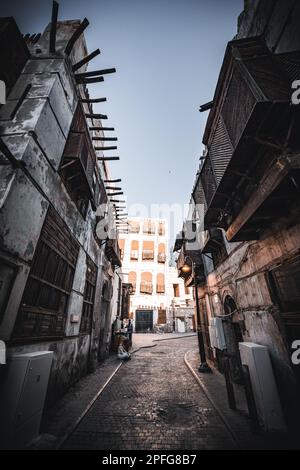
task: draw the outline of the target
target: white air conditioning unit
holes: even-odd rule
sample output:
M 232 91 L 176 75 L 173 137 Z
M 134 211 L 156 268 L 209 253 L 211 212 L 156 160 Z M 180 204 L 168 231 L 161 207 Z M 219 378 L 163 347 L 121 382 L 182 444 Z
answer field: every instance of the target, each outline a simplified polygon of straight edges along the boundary
M 211 346 L 217 349 L 222 350 L 226 349 L 226 345 L 224 332 L 222 318 L 218 317 L 213 317 L 210 322 L 209 329 L 210 340 Z
M 15 448 L 16 449 L 21 449 L 39 434 L 40 425 L 47 389 L 53 355 L 54 352 L 44 351 L 22 354 L 14 354 L 9 358 L 3 374 L 0 390 L 0 448 L 5 449 Z
M 285 432 L 286 428 L 272 367 L 267 347 L 258 344 L 247 342 L 243 342 L 239 344 L 239 347 L 242 365 L 247 365 L 249 369 L 250 378 L 259 420 L 265 431 L 272 432 Z

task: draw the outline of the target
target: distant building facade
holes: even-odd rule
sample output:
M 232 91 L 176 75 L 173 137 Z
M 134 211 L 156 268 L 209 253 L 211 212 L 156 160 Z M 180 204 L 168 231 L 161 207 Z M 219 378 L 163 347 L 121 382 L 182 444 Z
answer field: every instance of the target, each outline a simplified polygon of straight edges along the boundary
M 153 218 L 128 218 L 128 233 L 120 236 L 119 244 L 121 249 L 122 269 L 123 275 L 133 287 L 130 306 L 130 315 L 133 320 L 134 327 L 136 332 L 158 331 L 164 332 L 181 331 L 190 331 L 190 322 L 185 317 L 192 317 L 192 306 L 187 304 L 186 298 L 192 303 L 192 297 L 190 292 L 186 295 L 182 280 L 178 278 L 176 269 L 169 266 L 169 254 L 168 243 L 169 237 L 167 221 Z M 182 309 L 180 315 L 176 316 L 176 312 L 178 308 Z

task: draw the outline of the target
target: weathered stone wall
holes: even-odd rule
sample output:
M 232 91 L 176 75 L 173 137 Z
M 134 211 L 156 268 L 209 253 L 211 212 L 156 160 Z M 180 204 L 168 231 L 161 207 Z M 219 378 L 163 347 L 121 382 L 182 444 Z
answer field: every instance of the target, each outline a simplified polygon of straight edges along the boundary
M 244 340 L 258 343 L 267 346 L 271 357 L 280 393 L 282 404 L 288 421 L 291 425 L 300 417 L 300 409 L 298 401 L 299 387 L 291 367 L 289 348 L 286 338 L 285 330 L 280 318 L 278 307 L 272 299 L 267 280 L 267 274 L 270 269 L 280 265 L 300 253 L 300 230 L 299 217 L 292 215 L 279 223 L 282 228 L 274 228 L 259 241 L 240 243 L 228 243 L 225 239 L 228 257 L 220 266 L 208 275 L 206 287 L 200 294 L 206 301 L 208 316 L 224 314 L 224 300 L 229 294 L 237 304 L 239 320 L 244 321 L 245 329 L 242 336 Z M 245 1 L 245 10 L 239 17 L 237 39 L 259 35 L 264 35 L 269 48 L 275 53 L 300 50 L 300 36 L 299 32 L 300 16 L 300 2 L 290 1 Z
M 0 109 L 0 135 L 16 160 L 22 165 L 17 170 L 0 164 L 1 189 L 0 194 L 0 257 L 13 263 L 18 269 L 14 283 L 0 327 L 0 337 L 9 343 L 11 338 L 32 261 L 48 208 L 51 205 L 63 220 L 80 246 L 73 284 L 66 313 L 65 338 L 59 341 L 34 343 L 29 340 L 22 346 L 13 346 L 8 349 L 8 354 L 40 350 L 54 350 L 54 356 L 47 401 L 50 404 L 91 368 L 96 367 L 99 338 L 97 327 L 103 318 L 101 293 L 103 284 L 104 252 L 95 241 L 94 234 L 96 214 L 89 205 L 85 220 L 68 194 L 58 172 L 67 137 L 81 90 L 75 82 L 70 66 L 88 54 L 83 34 L 78 39 L 68 61 L 60 53 L 80 21 L 76 20 L 58 23 L 56 47 L 58 54 L 53 58 L 49 52 L 49 25 L 37 44 L 30 46 L 34 58 L 28 60 L 5 105 Z M 79 335 L 85 283 L 86 261 L 86 253 L 98 267 L 98 275 L 95 299 L 93 330 L 91 335 Z M 32 85 L 19 106 L 18 103 L 27 85 Z M 78 321 L 70 322 L 73 314 L 78 315 Z M 111 309 L 106 314 L 111 325 Z M 106 169 L 99 166 L 98 172 Z M 18 105 L 15 115 L 11 114 Z M 84 65 L 80 72 L 86 70 Z

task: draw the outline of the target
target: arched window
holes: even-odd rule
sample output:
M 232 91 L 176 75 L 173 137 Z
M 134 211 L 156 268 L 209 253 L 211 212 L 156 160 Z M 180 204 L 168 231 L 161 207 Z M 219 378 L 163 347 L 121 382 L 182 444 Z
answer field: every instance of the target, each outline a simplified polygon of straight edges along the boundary
M 165 263 L 166 259 L 166 248 L 164 243 L 160 243 L 158 246 L 158 263 Z
M 141 275 L 141 282 L 140 289 L 140 293 L 148 294 L 152 294 L 153 293 L 152 274 L 149 272 L 143 272 Z
M 163 273 L 158 273 L 157 276 L 156 292 L 159 294 L 161 294 L 165 293 L 165 277 Z
M 133 260 L 138 260 L 139 250 L 139 242 L 135 240 L 132 240 L 131 243 L 130 259 Z
M 136 289 L 136 279 L 137 277 L 136 272 L 132 271 L 130 272 L 129 273 L 128 278 L 128 282 L 132 284 L 133 288 L 132 293 L 135 293 Z
M 144 261 L 147 260 L 151 261 L 154 260 L 154 242 L 152 241 L 143 241 L 142 258 Z

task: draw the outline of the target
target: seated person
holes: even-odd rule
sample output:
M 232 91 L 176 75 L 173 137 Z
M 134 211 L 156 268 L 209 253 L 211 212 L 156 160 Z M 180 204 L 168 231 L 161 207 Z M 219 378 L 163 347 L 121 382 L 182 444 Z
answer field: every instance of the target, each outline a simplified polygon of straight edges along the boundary
M 118 358 L 122 360 L 127 360 L 131 359 L 131 355 L 126 350 L 124 346 L 124 342 L 126 339 L 126 337 L 121 336 L 118 348 Z

